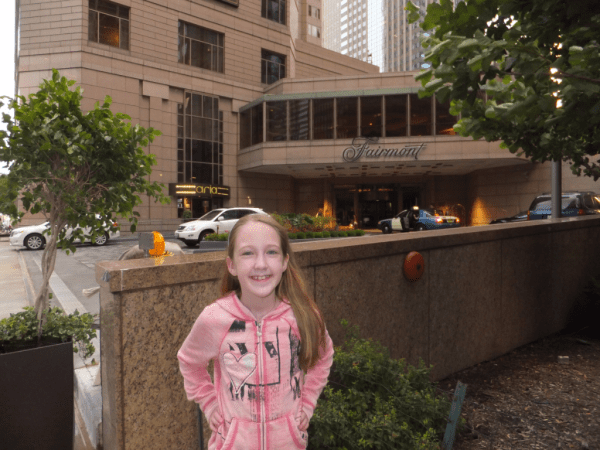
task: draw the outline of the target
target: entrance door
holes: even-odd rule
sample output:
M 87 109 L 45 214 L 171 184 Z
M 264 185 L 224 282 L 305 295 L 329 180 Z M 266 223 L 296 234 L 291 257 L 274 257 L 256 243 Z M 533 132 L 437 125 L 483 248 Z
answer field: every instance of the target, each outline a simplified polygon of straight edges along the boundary
M 342 226 L 346 226 L 353 222 L 354 218 L 354 194 L 349 192 L 336 192 L 336 220 L 338 225 Z

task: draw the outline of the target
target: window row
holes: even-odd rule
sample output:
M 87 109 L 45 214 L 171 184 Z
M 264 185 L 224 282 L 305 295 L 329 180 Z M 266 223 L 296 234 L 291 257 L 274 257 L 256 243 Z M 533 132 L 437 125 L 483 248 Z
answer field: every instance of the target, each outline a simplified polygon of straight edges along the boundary
M 446 135 L 455 135 L 453 126 L 458 119 L 450 114 L 448 103 L 443 104 L 431 98 L 418 99 L 418 94 L 399 94 L 395 95 L 273 101 L 266 102 L 264 115 L 262 103 L 240 113 L 240 148 L 244 148 L 266 141 L 304 140 L 319 139 L 349 139 L 360 136 L 367 137 L 396 137 Z
M 107 0 L 89 0 L 89 20 L 88 37 L 89 41 L 100 43 L 127 50 L 129 49 L 130 23 L 130 8 Z M 179 62 L 223 73 L 223 34 L 179 21 Z M 286 0 L 262 0 L 261 16 L 285 25 L 286 9 Z M 316 17 L 320 17 L 320 10 L 313 7 L 312 14 Z M 311 11 L 309 6 L 309 16 Z

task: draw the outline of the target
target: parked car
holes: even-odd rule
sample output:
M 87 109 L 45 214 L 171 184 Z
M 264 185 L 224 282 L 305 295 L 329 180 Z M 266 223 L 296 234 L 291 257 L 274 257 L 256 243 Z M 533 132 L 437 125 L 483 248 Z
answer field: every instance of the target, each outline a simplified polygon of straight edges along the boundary
M 460 218 L 453 216 L 449 216 L 443 215 L 443 211 L 427 208 L 425 209 L 415 209 L 402 211 L 393 218 L 379 221 L 377 226 L 384 233 L 390 233 L 393 231 L 419 231 L 458 227 L 460 226 Z
M 262 209 L 258 208 L 238 207 L 232 208 L 224 208 L 214 209 L 198 219 L 181 224 L 175 232 L 175 237 L 183 242 L 189 247 L 194 247 L 200 243 L 207 234 L 229 232 L 241 217 L 250 214 L 266 214 Z
M 527 211 L 522 211 L 513 216 L 496 219 L 491 221 L 490 224 L 506 223 L 513 222 L 526 221 L 527 219 Z
M 9 240 L 11 246 L 24 246 L 30 250 L 35 250 L 44 249 L 48 235 L 43 233 L 50 228 L 50 222 L 45 222 L 41 224 L 17 228 L 11 232 Z M 105 224 L 104 233 L 99 235 L 92 241 L 92 245 L 103 246 L 111 239 L 116 238 L 120 236 L 119 226 L 115 221 L 109 225 Z M 87 227 L 83 229 L 84 235 L 84 241 L 90 242 L 91 228 Z M 66 234 L 67 237 L 71 235 L 73 228 L 68 228 Z M 77 238 L 74 242 L 81 242 Z
M 562 217 L 572 217 L 596 214 L 600 214 L 600 196 L 593 192 L 569 192 L 561 194 L 561 199 Z M 536 220 L 545 219 L 551 216 L 552 212 L 551 197 L 550 193 L 544 193 L 534 199 L 527 213 L 527 220 Z

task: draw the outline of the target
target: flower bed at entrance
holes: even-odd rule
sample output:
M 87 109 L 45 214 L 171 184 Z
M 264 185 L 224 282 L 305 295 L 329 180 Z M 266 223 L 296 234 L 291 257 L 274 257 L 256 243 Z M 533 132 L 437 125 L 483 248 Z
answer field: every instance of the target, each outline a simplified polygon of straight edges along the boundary
M 285 213 L 280 214 L 274 213 L 271 216 L 291 233 L 306 232 L 318 232 L 331 231 L 336 229 L 337 225 L 336 221 L 334 217 L 318 216 L 311 216 L 307 214 Z

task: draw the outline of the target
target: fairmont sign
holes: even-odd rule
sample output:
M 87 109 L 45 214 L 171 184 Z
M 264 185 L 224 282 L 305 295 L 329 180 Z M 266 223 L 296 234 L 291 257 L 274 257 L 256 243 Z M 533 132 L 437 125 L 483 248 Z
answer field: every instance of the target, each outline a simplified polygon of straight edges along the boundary
M 169 195 L 174 196 L 201 197 L 206 198 L 226 198 L 231 194 L 229 193 L 230 189 L 228 186 L 201 184 L 183 183 L 179 184 L 175 183 L 169 183 Z
M 352 142 L 352 146 L 346 148 L 341 154 L 345 162 L 354 162 L 358 160 L 363 156 L 367 158 L 396 157 L 413 157 L 416 161 L 420 152 L 425 147 L 424 143 L 416 145 L 408 145 L 401 148 L 383 148 L 380 146 L 373 148 L 369 145 L 373 145 L 377 143 L 379 138 L 375 137 L 370 138 L 362 137 L 355 137 Z

